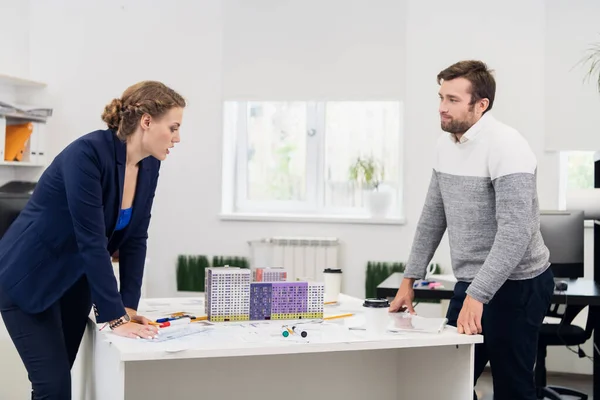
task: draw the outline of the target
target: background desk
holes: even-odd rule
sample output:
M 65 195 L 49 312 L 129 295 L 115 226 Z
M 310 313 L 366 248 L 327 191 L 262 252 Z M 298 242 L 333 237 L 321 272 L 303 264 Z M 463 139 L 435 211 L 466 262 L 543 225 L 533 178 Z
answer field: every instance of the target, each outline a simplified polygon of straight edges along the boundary
M 359 337 L 353 340 L 323 335 L 323 341 L 304 343 L 283 340 L 248 342 L 240 338 L 224 340 L 201 334 L 189 337 L 185 345 L 143 342 L 138 340 L 113 340 L 112 334 L 98 331 L 95 323 L 90 319 L 89 331 L 93 338 L 93 368 L 88 384 L 90 397 L 97 400 L 144 400 L 152 398 L 187 399 L 191 397 L 218 399 L 243 398 L 273 400 L 304 400 L 308 398 L 358 400 L 374 397 L 390 399 L 403 398 L 426 399 L 464 399 L 472 397 L 474 344 L 483 342 L 482 336 L 459 335 L 452 327 L 439 334 L 383 334 L 368 339 L 360 336 L 365 331 L 349 331 Z M 360 312 L 362 301 L 342 295 L 340 306 L 327 308 L 328 315 L 349 311 Z M 152 303 L 177 303 L 182 298 L 144 300 L 140 307 L 140 314 L 152 307 Z M 358 315 L 351 318 L 337 320 L 340 325 L 360 325 L 362 318 Z M 270 321 L 275 330 L 287 321 Z
M 555 292 L 552 300 L 554 304 L 562 304 L 588 306 L 596 308 L 600 308 L 600 285 L 591 280 L 585 279 L 577 279 L 575 280 L 565 280 L 569 283 L 567 290 L 563 292 Z M 428 299 L 448 300 L 452 298 L 453 293 L 454 283 L 449 279 L 437 279 L 435 276 L 430 279 L 442 282 L 445 288 L 441 289 L 415 288 L 415 300 Z M 394 273 L 377 287 L 377 297 L 395 297 L 403 277 L 402 273 Z M 595 350 L 592 354 L 587 354 L 593 357 L 593 399 L 600 399 L 600 357 Z M 593 338 L 594 344 L 598 347 L 600 343 L 600 321 L 595 319 Z

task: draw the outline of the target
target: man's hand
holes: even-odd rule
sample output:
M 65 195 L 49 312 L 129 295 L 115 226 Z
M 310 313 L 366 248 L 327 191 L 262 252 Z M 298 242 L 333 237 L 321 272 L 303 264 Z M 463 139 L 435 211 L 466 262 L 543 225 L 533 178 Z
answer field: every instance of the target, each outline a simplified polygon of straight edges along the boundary
M 481 323 L 483 311 L 483 304 L 480 302 L 467 295 L 465 299 L 457 321 L 457 325 L 458 333 L 463 333 L 469 335 L 473 335 L 482 333 L 482 327 Z
M 403 280 L 397 293 L 389 308 L 389 312 L 402 312 L 408 310 L 412 314 L 416 314 L 412 303 L 414 299 L 414 288 L 413 290 L 414 279 L 408 279 L 403 279 Z

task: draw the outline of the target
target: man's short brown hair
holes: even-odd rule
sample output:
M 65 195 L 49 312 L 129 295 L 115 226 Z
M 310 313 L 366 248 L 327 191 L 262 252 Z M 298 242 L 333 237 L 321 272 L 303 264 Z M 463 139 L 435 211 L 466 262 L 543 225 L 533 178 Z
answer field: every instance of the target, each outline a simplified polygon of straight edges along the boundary
M 471 84 L 471 105 L 477 101 L 486 98 L 489 100 L 489 104 L 484 113 L 492 109 L 495 96 L 496 83 L 491 71 L 484 62 L 476 60 L 466 60 L 455 63 L 442 71 L 437 76 L 437 81 L 440 85 L 442 80 L 446 81 L 462 77 L 468 80 Z

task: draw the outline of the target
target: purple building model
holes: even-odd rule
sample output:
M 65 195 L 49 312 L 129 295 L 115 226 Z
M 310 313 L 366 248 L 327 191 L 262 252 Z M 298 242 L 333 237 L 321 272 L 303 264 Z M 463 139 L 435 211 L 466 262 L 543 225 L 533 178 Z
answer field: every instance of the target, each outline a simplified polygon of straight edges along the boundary
M 262 283 L 252 282 L 250 289 L 250 320 L 267 320 L 271 319 L 272 289 L 272 285 L 269 283 Z
M 271 319 L 289 319 L 304 318 L 308 310 L 308 282 L 272 282 L 272 300 Z

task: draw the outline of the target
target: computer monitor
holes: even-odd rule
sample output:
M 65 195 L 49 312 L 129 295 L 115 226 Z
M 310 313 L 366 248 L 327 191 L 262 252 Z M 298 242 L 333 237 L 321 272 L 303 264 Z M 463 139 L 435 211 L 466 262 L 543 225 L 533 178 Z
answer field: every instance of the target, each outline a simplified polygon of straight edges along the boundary
M 27 194 L 8 194 L 0 193 L 0 238 L 4 236 L 5 233 L 26 205 L 30 196 Z
M 550 258 L 551 268 L 556 278 L 567 278 L 574 279 L 584 277 L 584 210 L 568 210 L 566 211 L 540 211 L 540 226 L 543 239 L 550 252 Z

